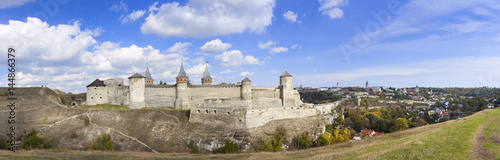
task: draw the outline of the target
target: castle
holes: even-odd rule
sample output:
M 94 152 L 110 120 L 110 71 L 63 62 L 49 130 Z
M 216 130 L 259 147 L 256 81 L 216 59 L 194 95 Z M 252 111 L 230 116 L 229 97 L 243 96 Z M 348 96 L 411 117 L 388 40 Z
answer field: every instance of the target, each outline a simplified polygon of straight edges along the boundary
M 122 105 L 126 105 L 132 109 L 149 108 L 172 107 L 176 109 L 185 109 L 190 110 L 189 122 L 198 122 L 215 123 L 227 125 L 237 128 L 245 129 L 262 126 L 272 120 L 307 117 L 316 115 L 317 111 L 313 106 L 301 103 L 299 92 L 292 87 L 292 76 L 286 70 L 280 77 L 280 82 L 279 87 L 257 87 L 251 85 L 251 80 L 246 78 L 236 84 L 214 85 L 207 66 L 201 79 L 201 85 L 195 85 L 189 84 L 189 78 L 186 74 L 182 63 L 174 85 L 158 84 L 153 84 L 154 81 L 147 66 L 145 76 L 136 73 L 129 77 L 129 85 L 124 85 L 124 79 L 119 78 L 115 78 L 104 80 L 97 79 L 87 86 L 87 105 L 107 104 Z

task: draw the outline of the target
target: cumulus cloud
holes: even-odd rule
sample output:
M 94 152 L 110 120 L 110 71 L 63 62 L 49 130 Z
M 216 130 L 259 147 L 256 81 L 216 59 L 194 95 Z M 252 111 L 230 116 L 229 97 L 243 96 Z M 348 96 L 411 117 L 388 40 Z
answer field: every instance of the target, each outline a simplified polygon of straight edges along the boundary
M 244 56 L 241 51 L 237 50 L 233 50 L 229 51 L 226 51 L 219 55 L 217 55 L 216 54 L 215 59 L 220 61 L 221 62 L 220 65 L 230 67 L 234 67 L 244 65 L 261 65 L 265 63 L 263 62 L 258 60 L 258 59 L 251 55 L 248 55 Z
M 110 9 L 111 11 L 120 12 L 120 11 L 127 12 L 128 10 L 128 5 L 123 2 L 123 0 L 121 0 L 119 4 L 114 4 Z
M 156 5 L 150 8 L 151 12 L 141 27 L 142 34 L 155 34 L 162 37 L 167 37 L 171 36 L 180 37 L 194 37 L 199 38 L 220 35 L 226 35 L 234 33 L 240 33 L 248 30 L 259 33 L 263 32 L 267 26 L 272 25 L 273 11 L 275 4 L 275 0 L 256 0 L 252 1 L 242 0 L 216 0 L 212 1 L 196 0 L 189 0 L 186 5 L 181 5 L 177 2 L 167 3 L 162 4 L 157 10 L 153 9 Z
M 290 11 L 285 12 L 283 15 L 283 17 L 287 20 L 292 23 L 299 23 L 300 25 L 301 21 L 299 20 L 297 20 L 298 16 L 298 15 L 292 11 L 288 10 Z
M 16 64 L 16 78 L 18 86 L 36 86 L 45 85 L 52 88 L 56 88 L 75 93 L 85 92 L 85 86 L 97 78 L 103 79 L 112 78 L 124 78 L 127 84 L 127 77 L 137 72 L 141 74 L 145 73 L 146 63 L 149 63 L 149 67 L 155 80 L 174 80 L 183 56 L 177 53 L 161 54 L 159 50 L 151 46 L 140 47 L 133 44 L 127 47 L 123 47 L 118 43 L 109 42 L 109 41 L 98 43 L 95 38 L 103 31 L 99 28 L 92 30 L 81 30 L 78 21 L 71 24 L 63 24 L 51 26 L 37 18 L 28 17 L 26 22 L 10 20 L 8 24 L 0 24 L 0 41 L 5 43 L 0 43 L 0 48 L 7 48 L 11 47 L 15 49 L 16 58 L 20 60 Z M 6 80 L 5 75 L 2 79 Z
M 26 3 L 35 2 L 35 0 L 0 0 L 0 9 L 2 9 L 7 8 L 20 6 Z
M 134 11 L 125 17 L 123 18 L 121 18 L 122 24 L 133 22 L 143 16 L 147 12 L 144 10 L 137 10 L 139 11 Z
M 254 72 L 241 72 L 239 75 L 243 77 L 251 76 L 254 75 Z
M 232 46 L 232 45 L 228 43 L 223 43 L 220 39 L 216 39 L 205 43 L 200 49 L 201 49 L 202 53 L 208 55 L 218 53 L 224 51 L 225 51 Z
M 327 15 L 332 19 L 341 18 L 344 16 L 343 9 L 342 11 L 339 7 L 343 6 L 348 4 L 348 0 L 319 0 L 320 5 L 319 10 L 323 13 L 321 14 Z
M 178 42 L 176 43 L 171 47 L 167 49 L 167 52 L 183 54 L 188 53 L 186 52 L 188 48 L 187 47 L 191 46 L 191 43 L 189 42 Z

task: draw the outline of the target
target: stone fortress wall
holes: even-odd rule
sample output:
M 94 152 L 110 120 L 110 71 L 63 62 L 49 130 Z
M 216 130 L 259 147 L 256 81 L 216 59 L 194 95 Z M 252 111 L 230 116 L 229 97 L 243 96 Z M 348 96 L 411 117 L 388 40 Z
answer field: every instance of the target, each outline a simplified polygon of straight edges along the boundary
M 246 78 L 237 85 L 211 85 L 212 80 L 206 67 L 202 81 L 202 85 L 187 85 L 188 78 L 181 63 L 181 68 L 175 85 L 154 85 L 148 68 L 145 77 L 137 73 L 129 77 L 129 86 L 125 86 L 123 79 L 115 78 L 102 81 L 97 79 L 87 87 L 87 105 L 103 104 L 128 105 L 130 109 L 148 108 L 171 107 L 177 109 L 191 109 L 189 122 L 197 122 L 223 124 L 238 129 L 247 129 L 262 126 L 273 120 L 308 117 L 317 115 L 317 109 L 309 104 L 303 104 L 301 100 L 298 91 L 293 89 L 292 82 L 292 76 L 285 71 L 280 77 L 280 84 L 278 88 L 272 87 L 252 87 L 250 79 Z

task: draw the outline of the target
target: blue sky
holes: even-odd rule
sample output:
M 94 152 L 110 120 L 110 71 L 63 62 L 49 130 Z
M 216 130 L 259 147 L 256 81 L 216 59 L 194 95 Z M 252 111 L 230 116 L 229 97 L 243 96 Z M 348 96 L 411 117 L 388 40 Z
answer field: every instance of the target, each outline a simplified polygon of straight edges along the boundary
M 173 84 L 182 60 L 192 83 L 199 84 L 207 60 L 215 83 L 226 82 L 234 83 L 248 76 L 255 86 L 278 86 L 279 75 L 286 70 L 294 76 L 294 84 L 314 87 L 335 86 L 338 81 L 341 86 L 364 86 L 364 81 L 369 81 L 370 86 L 412 87 L 416 85 L 431 87 L 500 87 L 500 2 L 493 0 L 443 0 L 439 1 L 407 0 L 356 1 L 350 0 L 257 0 L 253 1 L 235 0 L 141 1 L 121 0 L 50 0 L 42 1 L 28 0 L 12 1 L 0 0 L 0 49 L 5 53 L 10 46 L 17 50 L 17 86 L 36 86 L 45 85 L 68 92 L 84 92 L 86 86 L 96 78 L 126 78 L 136 72 L 143 74 L 148 62 L 155 83 L 162 81 Z M 2 70 L 2 87 L 7 85 L 6 71 Z M 6 63 L 6 55 L 2 59 Z

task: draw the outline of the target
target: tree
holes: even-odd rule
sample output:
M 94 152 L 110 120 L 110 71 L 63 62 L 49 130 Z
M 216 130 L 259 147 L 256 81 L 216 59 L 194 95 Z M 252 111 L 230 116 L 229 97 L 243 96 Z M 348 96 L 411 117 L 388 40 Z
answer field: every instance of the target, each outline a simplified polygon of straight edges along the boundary
M 408 128 L 408 120 L 407 120 L 404 118 L 397 118 L 395 121 L 395 127 L 397 131 L 399 131 L 404 130 Z
M 162 83 L 161 79 L 159 84 L 162 85 L 163 85 L 163 81 Z
M 324 133 L 320 133 L 316 141 L 316 145 L 319 146 L 325 146 L 330 145 L 332 140 L 331 137 L 332 135 L 330 133 L 326 132 Z

